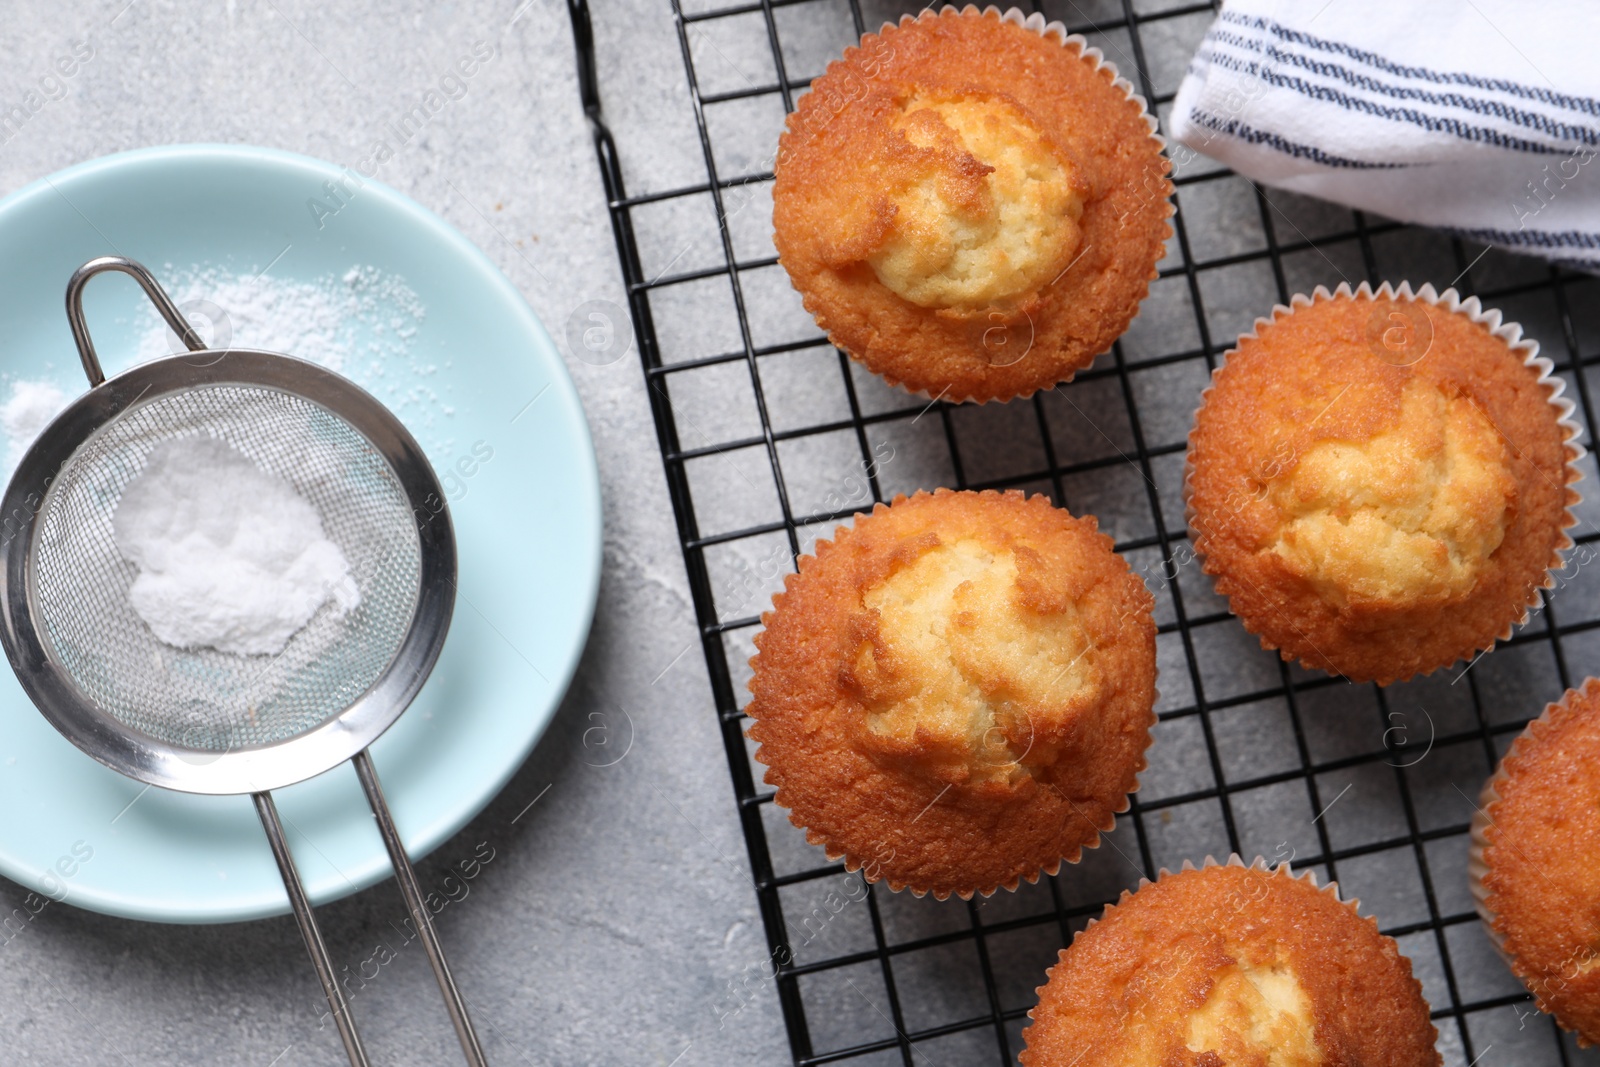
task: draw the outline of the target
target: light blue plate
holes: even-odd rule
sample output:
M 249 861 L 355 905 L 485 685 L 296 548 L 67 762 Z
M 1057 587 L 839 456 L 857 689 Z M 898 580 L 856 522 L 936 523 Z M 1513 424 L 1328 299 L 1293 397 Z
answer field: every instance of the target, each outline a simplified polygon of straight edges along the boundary
M 310 282 L 364 266 L 405 279 L 426 311 L 402 361 L 392 332 L 376 339 L 394 367 L 347 359 L 344 372 L 383 398 L 412 396 L 394 408 L 425 448 L 450 493 L 460 559 L 459 590 L 450 636 L 433 675 L 415 703 L 371 749 L 398 824 L 413 857 L 425 854 L 463 827 L 511 777 L 546 727 L 572 676 L 587 634 L 597 594 L 601 536 L 598 480 L 592 445 L 576 392 L 550 339 L 516 289 L 478 249 L 432 212 L 373 180 L 336 202 L 323 186 L 346 173 L 323 161 L 259 147 L 194 145 L 139 150 L 91 161 L 34 183 L 0 202 L 0 371 L 9 379 L 50 380 L 74 396 L 86 388 L 62 304 L 66 282 L 77 265 L 99 254 L 121 254 L 142 261 L 161 278 L 187 268 L 214 266 L 247 277 L 270 265 L 269 277 Z M 139 919 L 182 922 L 236 921 L 288 912 L 286 897 L 249 797 L 202 797 L 151 789 L 106 770 L 57 734 L 34 708 L 9 670 L 0 670 L 0 875 L 78 906 Z M 352 768 L 345 766 L 275 794 L 305 883 L 316 902 L 331 900 L 390 876 L 390 867 Z M 84 294 L 89 324 L 108 375 L 134 362 L 138 338 L 155 318 L 130 278 L 110 276 L 93 280 Z M 234 345 L 265 347 L 234 329 Z M 312 198 L 339 210 L 313 213 Z

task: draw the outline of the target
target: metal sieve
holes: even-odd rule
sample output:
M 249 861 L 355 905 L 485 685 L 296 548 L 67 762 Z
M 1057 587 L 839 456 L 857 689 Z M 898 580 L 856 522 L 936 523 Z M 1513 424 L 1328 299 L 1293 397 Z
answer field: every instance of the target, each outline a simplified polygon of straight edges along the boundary
M 290 356 L 238 349 L 208 350 L 147 269 L 126 257 L 101 257 L 79 267 L 66 288 L 68 317 L 91 388 L 47 427 L 22 459 L 5 493 L 0 521 L 0 583 L 5 615 L 0 640 L 25 690 L 55 728 L 90 756 L 124 775 L 155 786 L 202 794 L 251 794 L 351 1064 L 369 1064 L 290 851 L 270 790 L 313 777 L 349 759 L 354 764 L 469 1064 L 485 1060 L 366 748 L 403 713 L 427 678 L 443 645 L 453 607 L 457 556 L 443 490 L 416 441 L 378 400 L 340 376 Z M 117 549 L 110 522 L 117 503 L 157 443 L 191 434 L 218 438 L 288 483 L 320 512 L 326 536 L 343 550 L 360 592 L 360 604 L 342 616 L 326 603 L 276 656 L 247 656 L 164 645 L 133 610 L 127 593 L 138 571 Z M 105 380 L 83 317 L 82 292 L 87 279 L 106 270 L 131 274 L 190 352 L 145 363 Z

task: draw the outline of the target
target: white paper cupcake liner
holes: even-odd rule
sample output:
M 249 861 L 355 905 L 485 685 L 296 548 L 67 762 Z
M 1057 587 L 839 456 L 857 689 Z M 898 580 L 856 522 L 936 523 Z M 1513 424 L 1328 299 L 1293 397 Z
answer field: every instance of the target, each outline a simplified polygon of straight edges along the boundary
M 1488 643 L 1432 670 L 1444 669 L 1511 637 L 1516 627 L 1527 623 L 1531 609 L 1540 604 L 1540 590 L 1555 587 L 1556 573 L 1565 566 L 1560 554 L 1572 548 L 1574 543 L 1566 531 L 1578 523 L 1574 510 L 1583 499 L 1574 487 L 1582 475 L 1577 465 L 1588 453 L 1579 440 L 1582 430 L 1573 417 L 1577 405 L 1564 395 L 1566 382 L 1553 374 L 1553 361 L 1539 354 L 1539 342 L 1525 335 L 1519 323 L 1506 321 L 1498 309 L 1484 308 L 1477 296 L 1464 298 L 1452 287 L 1438 293 L 1430 282 L 1414 290 L 1407 280 L 1396 286 L 1386 281 L 1375 289 L 1365 280 L 1354 288 L 1342 281 L 1333 291 L 1319 284 L 1309 296 L 1300 292 L 1291 298 L 1288 305 L 1276 304 L 1269 315 L 1257 318 L 1250 329 L 1230 348 L 1202 391 L 1199 407 L 1203 409 L 1227 360 L 1237 352 L 1240 341 L 1258 338 L 1261 329 L 1298 310 L 1321 301 L 1340 299 L 1395 299 L 1420 301 L 1451 313 L 1461 313 L 1505 343 L 1511 351 L 1522 354 L 1524 365 L 1538 372 L 1537 385 L 1547 390 L 1549 404 L 1557 411 L 1557 422 L 1563 429 L 1569 475 L 1560 533 L 1542 583 L 1529 588 L 1522 613 Z M 1190 430 L 1184 463 L 1182 486 L 1186 524 L 1193 547 L 1205 573 L 1212 576 L 1194 535 L 1196 513 L 1192 500 L 1194 427 Z M 1236 616 L 1248 632 L 1259 639 L 1264 650 L 1279 651 L 1244 618 Z
M 1086 930 L 1109 915 L 1119 906 L 1145 887 L 1186 872 L 1214 867 L 1239 867 L 1258 870 L 1299 881 L 1303 881 L 1329 895 L 1354 912 L 1359 908 L 1359 899 L 1353 898 L 1346 900 L 1341 894 L 1336 880 L 1320 886 L 1315 870 L 1307 870 L 1298 875 L 1294 874 L 1290 861 L 1283 861 L 1274 866 L 1265 857 L 1258 855 L 1247 864 L 1238 853 L 1230 853 L 1224 861 L 1219 861 L 1211 854 L 1207 854 L 1198 866 L 1191 860 L 1185 859 L 1176 872 L 1166 867 L 1160 868 L 1154 880 L 1141 877 L 1134 890 L 1124 890 L 1116 902 L 1107 904 L 1100 915 L 1089 919 L 1084 928 Z
M 1496 785 L 1504 779 L 1503 758 L 1481 790 L 1471 823 L 1468 871 L 1469 883 L 1476 910 L 1490 939 L 1509 966 L 1513 961 L 1505 949 L 1503 936 L 1494 926 L 1495 914 L 1488 904 L 1489 893 L 1482 881 L 1489 870 L 1483 854 L 1488 846 L 1486 832 L 1491 823 L 1488 811 L 1501 799 Z M 1549 709 L 1539 717 L 1544 719 Z
M 974 3 L 961 7 L 948 3 L 936 11 L 929 6 L 916 14 L 903 14 L 898 23 L 886 21 L 879 29 L 878 34 L 912 24 L 924 17 L 941 17 L 947 13 L 969 16 L 997 16 L 1000 20 L 1057 40 L 1065 48 L 1076 48 L 1083 58 L 1093 63 L 1095 71 L 1106 70 L 1112 75 L 1111 85 L 1123 92 L 1128 99 L 1137 103 L 1159 155 L 1165 155 L 1168 142 L 1159 132 L 1159 120 L 1151 111 L 1146 100 L 1129 80 L 1121 75 L 1119 68 L 1081 34 L 1071 34 L 1060 20 L 1048 20 L 1040 13 L 1025 14 L 1019 7 L 1013 7 L 1003 11 L 993 3 L 981 9 Z M 879 374 L 888 383 L 912 396 L 934 403 L 945 394 L 910 388 L 895 378 Z M 1005 403 L 1011 400 L 1026 400 L 1040 390 L 1036 389 L 1003 399 L 963 400 L 953 402 L 974 404 Z M 1171 188 L 1163 199 L 1165 207 L 1163 219 L 1171 219 L 1176 213 Z M 1174 233 L 1169 222 L 1161 254 L 1156 257 L 1156 264 L 1165 256 L 1165 243 Z M 1155 280 L 1160 274 L 1153 264 L 1148 280 Z M 1170 183 L 1171 171 L 1170 166 L 1166 176 Z M 1056 385 L 1072 381 L 1069 377 Z

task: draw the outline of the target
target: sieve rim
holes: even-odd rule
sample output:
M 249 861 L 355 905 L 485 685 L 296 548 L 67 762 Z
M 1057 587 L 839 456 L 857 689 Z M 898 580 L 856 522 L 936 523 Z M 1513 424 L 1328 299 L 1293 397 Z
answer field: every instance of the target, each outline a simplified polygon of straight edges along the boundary
M 252 349 L 201 349 L 140 364 L 102 382 L 73 401 L 40 434 L 22 458 L 0 501 L 0 643 L 29 698 L 55 729 L 90 757 L 125 776 L 178 791 L 214 795 L 262 792 L 311 778 L 348 760 L 376 740 L 408 707 L 433 669 L 446 638 L 454 608 L 457 559 L 453 527 L 444 491 L 417 441 L 382 403 L 346 377 L 294 356 Z M 218 385 L 276 390 L 330 411 L 364 437 L 386 463 L 411 505 L 420 552 L 419 593 L 405 637 L 379 676 L 344 709 L 313 728 L 272 744 L 234 747 L 220 753 L 174 745 L 126 725 L 101 710 L 56 660 L 38 626 L 39 596 L 34 563 L 34 545 L 53 494 L 55 478 L 90 439 L 110 423 L 157 399 L 179 392 Z

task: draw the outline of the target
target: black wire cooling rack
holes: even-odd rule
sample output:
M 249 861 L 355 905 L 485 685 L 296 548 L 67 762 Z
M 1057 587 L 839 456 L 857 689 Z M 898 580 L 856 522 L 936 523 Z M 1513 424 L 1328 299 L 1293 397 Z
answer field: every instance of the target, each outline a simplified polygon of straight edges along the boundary
M 770 164 L 778 121 L 832 55 L 900 9 L 860 0 L 669 0 L 685 79 L 659 106 L 680 111 L 699 142 L 697 181 L 666 186 L 608 130 L 605 91 L 640 107 L 628 70 L 598 70 L 587 2 L 570 0 L 584 105 L 591 121 L 629 301 L 768 947 L 712 1010 L 732 1026 L 759 984 L 775 980 L 795 1063 L 1012 1064 L 1044 969 L 1085 922 L 1141 878 L 1213 854 L 1265 855 L 1337 880 L 1400 944 L 1425 987 L 1447 1064 L 1595 1063 L 1534 1007 L 1490 947 L 1473 912 L 1465 874 L 1472 799 L 1508 742 L 1545 703 L 1600 668 L 1600 583 L 1577 552 L 1528 624 L 1478 663 L 1384 690 L 1302 672 L 1261 651 L 1217 599 L 1188 552 L 1179 483 L 1189 417 L 1212 367 L 1253 318 L 1318 284 L 1385 280 L 1453 286 L 1518 320 L 1556 362 L 1585 427 L 1593 425 L 1590 373 L 1600 360 L 1597 280 L 1426 231 L 1257 187 L 1201 158 L 1184 158 L 1176 173 L 1175 235 L 1135 327 L 1071 385 L 1006 405 L 934 405 L 886 388 L 830 346 L 792 300 L 769 242 Z M 1160 722 L 1140 792 L 1105 844 L 1056 877 L 984 900 L 934 902 L 867 886 L 808 845 L 773 804 L 743 733 L 747 659 L 761 610 L 800 552 L 872 502 L 933 486 L 1039 490 L 1076 513 L 1095 513 L 1159 598 Z M 1032 5 L 1102 49 L 1162 117 L 1213 10 L 1212 4 L 1103 0 L 1058 4 Z M 701 237 L 699 262 L 682 263 L 655 234 L 688 229 Z M 1576 542 L 1600 541 L 1600 512 L 1583 506 Z M 1595 496 L 1592 456 L 1581 489 Z

